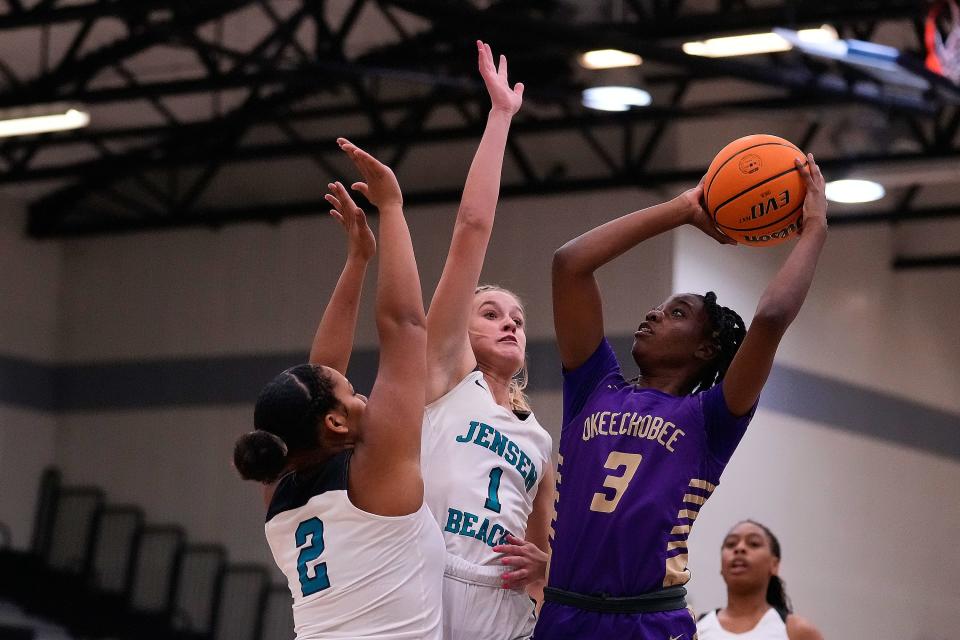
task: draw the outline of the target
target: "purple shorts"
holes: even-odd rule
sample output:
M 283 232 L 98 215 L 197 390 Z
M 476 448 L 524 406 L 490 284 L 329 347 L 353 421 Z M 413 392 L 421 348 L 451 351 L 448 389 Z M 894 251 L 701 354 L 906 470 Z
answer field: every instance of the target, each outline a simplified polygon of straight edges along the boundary
M 695 640 L 697 631 L 694 617 L 688 609 L 649 613 L 604 613 L 585 610 L 553 602 L 546 602 L 542 607 L 532 640 L 609 640 L 613 639 L 650 640 Z

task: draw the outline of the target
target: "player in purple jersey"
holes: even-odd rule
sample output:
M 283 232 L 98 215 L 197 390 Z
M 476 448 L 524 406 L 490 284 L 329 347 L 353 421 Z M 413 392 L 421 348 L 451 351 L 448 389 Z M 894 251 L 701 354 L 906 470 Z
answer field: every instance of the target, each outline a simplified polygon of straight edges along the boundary
M 646 314 L 636 333 L 632 351 L 640 375 L 627 381 L 604 334 L 601 294 L 593 272 L 643 241 L 684 224 L 692 224 L 722 243 L 735 244 L 715 227 L 702 206 L 702 184 L 665 203 L 615 219 L 565 244 L 553 257 L 553 292 L 555 325 L 564 374 L 564 411 L 559 453 L 557 510 L 545 602 L 535 633 L 536 640 L 600 638 L 649 638 L 659 640 L 694 640 L 697 626 L 684 601 L 687 580 L 687 538 L 701 507 L 715 489 L 722 472 L 747 428 L 782 336 L 799 311 L 809 288 L 827 232 L 824 180 L 811 155 L 807 166 L 796 165 L 807 185 L 802 235 L 762 296 L 748 331 L 737 314 L 717 304 L 715 294 L 676 294 Z

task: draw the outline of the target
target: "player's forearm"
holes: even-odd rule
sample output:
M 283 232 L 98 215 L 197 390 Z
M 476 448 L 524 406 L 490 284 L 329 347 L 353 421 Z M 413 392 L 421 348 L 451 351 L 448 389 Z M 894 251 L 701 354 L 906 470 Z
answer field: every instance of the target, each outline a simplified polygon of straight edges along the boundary
M 470 167 L 465 184 L 457 219 L 457 226 L 466 225 L 478 228 L 489 233 L 492 228 L 499 195 L 504 154 L 512 115 L 502 110 L 492 109 L 488 115 L 487 122 L 482 138 Z
M 360 299 L 368 261 L 356 255 L 349 255 L 316 331 L 311 348 L 309 362 L 315 364 L 323 364 L 345 374 L 348 365 L 354 339 Z
M 799 312 L 811 286 L 817 263 L 827 236 L 826 222 L 821 218 L 816 218 L 806 224 L 800 237 L 787 259 L 767 287 L 760 299 L 753 322 L 762 321 L 785 330 L 792 322 Z
M 589 274 L 646 240 L 687 223 L 689 219 L 688 207 L 683 199 L 678 197 L 667 202 L 633 212 L 599 226 L 568 242 L 555 253 L 554 262 L 554 270 L 579 275 Z
M 410 329 L 424 331 L 426 325 L 419 277 L 409 230 L 400 205 L 390 205 L 380 209 L 380 224 L 379 263 L 376 305 L 377 326 L 382 340 L 398 329 L 405 331 Z

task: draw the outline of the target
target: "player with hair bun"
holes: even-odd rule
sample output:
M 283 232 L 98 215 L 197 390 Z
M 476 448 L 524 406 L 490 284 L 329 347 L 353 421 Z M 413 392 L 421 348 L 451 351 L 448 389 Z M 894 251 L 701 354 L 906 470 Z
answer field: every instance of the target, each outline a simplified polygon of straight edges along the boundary
M 745 520 L 735 525 L 725 536 L 721 549 L 721 574 L 727 587 L 727 607 L 703 614 L 697 621 L 699 640 L 823 640 L 823 636 L 810 622 L 794 613 L 783 582 L 779 575 L 781 549 L 779 541 L 769 528 L 752 520 Z
M 804 303 L 826 235 L 826 203 L 823 178 L 811 155 L 807 164 L 795 163 L 807 186 L 802 232 L 790 254 L 764 291 L 748 330 L 738 314 L 718 304 L 715 294 L 676 294 L 648 312 L 635 333 L 632 353 L 640 374 L 628 382 L 604 334 L 602 301 L 595 271 L 643 241 L 684 224 L 692 224 L 722 243 L 736 244 L 716 228 L 703 207 L 703 183 L 668 202 L 615 219 L 567 243 L 555 253 L 553 267 L 554 320 L 564 373 L 564 410 L 557 481 L 558 501 L 548 582 L 535 636 L 538 640 L 620 638 L 694 640 L 696 624 L 686 607 L 687 539 L 703 504 L 710 497 L 753 415 L 781 339 Z
M 379 369 L 369 400 L 357 392 L 344 375 L 352 347 L 360 295 L 366 267 L 377 247 L 363 213 L 340 182 L 331 185 L 327 198 L 350 239 L 346 263 L 319 325 L 308 364 L 298 365 L 278 375 L 259 395 L 254 414 L 255 431 L 241 437 L 235 445 L 234 464 L 243 478 L 266 483 L 266 536 L 277 565 L 286 576 L 292 594 L 296 639 L 335 638 L 372 638 L 398 640 L 440 639 L 444 541 L 426 504 L 419 461 L 426 374 L 426 324 L 416 263 L 402 207 L 402 194 L 391 170 L 343 138 L 337 141 L 366 181 L 352 186 L 378 208 L 380 217 L 380 258 L 375 312 L 380 343 Z

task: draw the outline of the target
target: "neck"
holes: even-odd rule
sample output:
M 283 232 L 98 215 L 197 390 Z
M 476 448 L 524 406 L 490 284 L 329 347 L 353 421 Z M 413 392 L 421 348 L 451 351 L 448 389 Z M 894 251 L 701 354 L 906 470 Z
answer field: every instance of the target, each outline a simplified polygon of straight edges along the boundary
M 481 363 L 478 363 L 478 368 L 483 375 L 486 383 L 497 404 L 505 408 L 512 410 L 509 391 L 512 375 L 505 376 L 492 370 Z
M 765 590 L 761 590 L 746 592 L 733 592 L 728 589 L 728 601 L 725 611 L 730 617 L 741 618 L 761 617 L 771 606 L 766 600 Z
M 343 442 L 333 443 L 323 447 L 311 450 L 299 452 L 290 455 L 286 469 L 286 472 L 300 470 L 309 466 L 323 463 L 345 450 L 354 447 L 354 442 L 341 441 Z
M 649 388 L 661 391 L 676 396 L 688 395 L 692 389 L 692 385 L 688 381 L 692 379 L 693 373 L 685 371 L 657 371 L 645 370 L 640 373 L 636 380 L 636 386 L 643 388 Z

